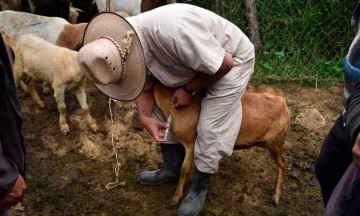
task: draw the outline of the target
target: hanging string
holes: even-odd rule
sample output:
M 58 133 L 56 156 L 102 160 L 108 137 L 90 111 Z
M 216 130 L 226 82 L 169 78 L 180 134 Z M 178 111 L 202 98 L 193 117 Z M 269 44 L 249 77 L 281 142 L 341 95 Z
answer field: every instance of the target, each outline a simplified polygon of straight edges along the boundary
M 119 157 L 116 150 L 114 142 L 114 132 L 113 134 L 114 126 L 113 115 L 111 107 L 112 100 L 113 99 L 109 98 L 108 102 L 110 114 L 111 122 L 111 138 L 113 150 L 115 157 L 116 161 L 115 172 L 116 180 L 115 182 L 111 182 L 106 185 L 106 189 L 110 189 L 114 188 L 119 185 L 121 186 L 125 186 L 126 182 L 125 181 L 121 182 L 119 182 L 119 176 L 121 164 L 119 160 Z

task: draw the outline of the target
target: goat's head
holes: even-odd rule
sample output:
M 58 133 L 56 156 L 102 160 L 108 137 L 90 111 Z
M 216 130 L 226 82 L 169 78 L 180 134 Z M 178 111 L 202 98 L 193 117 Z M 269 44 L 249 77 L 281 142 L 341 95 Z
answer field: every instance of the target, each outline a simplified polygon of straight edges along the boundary
M 73 6 L 71 2 L 69 5 L 69 22 L 73 24 L 76 24 L 77 22 L 77 20 L 79 16 L 79 12 L 84 12 L 84 11 Z

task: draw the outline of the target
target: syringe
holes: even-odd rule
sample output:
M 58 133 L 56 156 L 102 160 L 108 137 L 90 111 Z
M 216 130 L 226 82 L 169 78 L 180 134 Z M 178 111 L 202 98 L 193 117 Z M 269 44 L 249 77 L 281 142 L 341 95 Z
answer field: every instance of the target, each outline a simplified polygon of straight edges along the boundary
M 168 126 L 165 131 L 164 139 L 167 140 L 167 137 L 170 132 L 171 117 L 171 114 L 170 114 L 167 120 Z

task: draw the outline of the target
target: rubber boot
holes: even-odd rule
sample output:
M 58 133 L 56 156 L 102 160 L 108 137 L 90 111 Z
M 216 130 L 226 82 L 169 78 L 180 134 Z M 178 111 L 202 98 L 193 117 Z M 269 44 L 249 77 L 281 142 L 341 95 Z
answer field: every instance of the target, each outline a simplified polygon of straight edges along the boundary
M 208 185 L 209 185 L 210 178 L 213 174 L 205 173 L 204 173 L 200 171 L 195 167 L 192 183 L 188 193 L 180 205 L 180 206 L 177 213 L 178 216 L 195 216 L 199 214 L 202 209 L 206 197 Z
M 185 156 L 185 148 L 180 144 L 160 144 L 161 150 L 163 157 L 163 162 L 162 166 L 160 170 L 152 171 L 143 171 L 138 175 L 137 180 L 140 184 L 147 185 L 159 185 L 170 182 L 177 182 L 179 179 L 181 167 Z

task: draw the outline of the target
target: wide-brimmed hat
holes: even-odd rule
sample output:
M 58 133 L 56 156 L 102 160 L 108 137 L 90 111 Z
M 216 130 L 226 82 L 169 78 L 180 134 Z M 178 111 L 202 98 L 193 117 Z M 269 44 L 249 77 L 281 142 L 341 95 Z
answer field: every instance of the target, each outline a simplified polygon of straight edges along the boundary
M 103 12 L 94 17 L 88 24 L 85 31 L 83 39 L 83 47 L 79 50 L 78 57 L 78 61 L 81 69 L 89 80 L 93 82 L 98 89 L 109 97 L 119 100 L 123 100 L 127 101 L 135 99 L 142 91 L 145 81 L 146 74 L 145 69 L 145 63 L 143 50 L 139 39 L 133 27 L 122 17 L 115 13 L 107 12 Z

